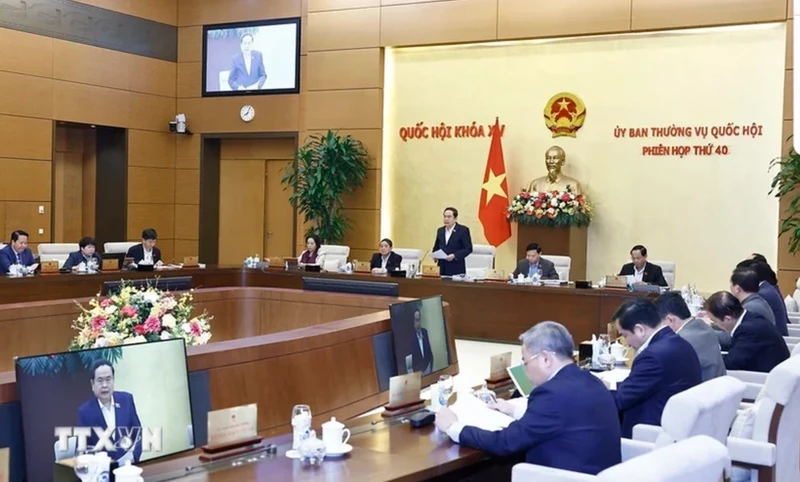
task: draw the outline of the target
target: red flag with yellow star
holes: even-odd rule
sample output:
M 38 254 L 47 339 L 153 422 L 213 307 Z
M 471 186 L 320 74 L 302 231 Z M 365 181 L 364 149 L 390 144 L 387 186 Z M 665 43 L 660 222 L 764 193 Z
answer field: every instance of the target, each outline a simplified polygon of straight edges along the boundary
M 487 241 L 493 246 L 499 246 L 511 237 L 511 226 L 506 217 L 509 200 L 505 166 L 501 140 L 501 130 L 498 118 L 491 134 L 491 143 L 481 191 L 478 217 L 482 224 Z

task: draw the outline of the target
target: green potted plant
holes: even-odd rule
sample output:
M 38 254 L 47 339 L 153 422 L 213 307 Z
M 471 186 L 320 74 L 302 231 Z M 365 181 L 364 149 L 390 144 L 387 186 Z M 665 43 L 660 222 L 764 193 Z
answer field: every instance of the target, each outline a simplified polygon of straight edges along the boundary
M 281 182 L 293 191 L 289 200 L 311 225 L 305 236 L 316 232 L 325 244 L 340 244 L 350 226 L 344 211 L 343 195 L 363 186 L 367 173 L 370 156 L 362 142 L 350 136 L 341 136 L 330 130 L 324 135 L 312 135 L 307 138 L 304 145 L 299 148 L 294 162 L 288 165 Z
M 789 250 L 793 255 L 800 247 L 800 195 L 798 190 L 800 186 L 800 154 L 792 147 L 787 156 L 774 159 L 770 165 L 770 169 L 777 167 L 778 171 L 772 181 L 770 193 L 779 199 L 789 196 L 791 200 L 785 212 L 785 217 L 782 217 L 780 227 L 780 236 L 789 233 Z

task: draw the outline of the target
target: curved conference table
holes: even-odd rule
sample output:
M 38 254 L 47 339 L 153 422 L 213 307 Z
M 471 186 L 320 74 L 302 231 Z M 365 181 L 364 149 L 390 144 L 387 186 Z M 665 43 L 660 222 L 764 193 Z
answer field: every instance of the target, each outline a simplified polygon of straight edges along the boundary
M 362 275 L 324 274 L 277 270 L 250 270 L 239 267 L 213 267 L 151 273 L 110 272 L 87 276 L 53 274 L 19 279 L 0 278 L 0 422 L 0 446 L 12 446 L 12 477 L 21 470 L 19 427 L 19 415 L 13 371 L 12 357 L 63 351 L 73 334 L 71 323 L 79 309 L 74 300 L 85 302 L 100 291 L 104 282 L 125 279 L 190 276 L 195 293 L 195 308 L 214 315 L 212 344 L 187 349 L 197 445 L 204 444 L 206 411 L 256 402 L 259 406 L 258 429 L 263 436 L 279 436 L 290 431 L 289 415 L 295 403 L 306 403 L 312 406 L 315 427 L 334 415 L 356 429 L 352 441 L 357 450 L 341 465 L 325 465 L 324 474 L 297 473 L 297 466 L 283 457 L 262 459 L 237 470 L 238 476 L 227 470 L 215 470 L 200 480 L 256 480 L 263 471 L 293 474 L 291 480 L 426 480 L 461 470 L 484 471 L 496 468 L 481 452 L 452 445 L 433 430 L 411 431 L 405 423 L 353 418 L 388 402 L 388 379 L 393 373 L 388 305 L 399 298 L 302 291 L 303 276 L 397 283 L 401 297 L 418 298 L 442 294 L 452 361 L 446 370 L 422 379 L 426 387 L 442 373 L 458 374 L 454 337 L 515 341 L 520 333 L 542 318 L 563 321 L 580 341 L 592 333 L 603 332 L 612 312 L 630 293 L 607 290 L 578 290 L 570 288 L 535 288 L 495 283 L 469 283 L 427 279 L 402 279 Z M 197 463 L 196 455 L 149 464 L 146 472 L 154 475 Z M 276 438 L 275 442 L 285 449 L 286 439 Z

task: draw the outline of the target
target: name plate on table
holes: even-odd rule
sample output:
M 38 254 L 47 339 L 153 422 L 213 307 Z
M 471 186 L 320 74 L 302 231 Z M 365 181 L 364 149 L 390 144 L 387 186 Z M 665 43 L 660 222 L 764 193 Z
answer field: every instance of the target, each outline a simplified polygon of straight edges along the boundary
M 257 437 L 257 404 L 250 404 L 236 407 L 208 412 L 208 446 L 218 446 L 230 444 L 242 440 L 252 439 Z
M 434 265 L 423 265 L 422 268 L 422 272 L 423 276 L 439 276 L 440 274 L 439 267 Z
M 186 267 L 197 267 L 199 264 L 199 258 L 196 256 L 188 256 L 183 258 L 183 266 Z
M 507 368 L 509 368 L 512 354 L 512 352 L 508 352 L 496 355 L 495 355 L 490 358 L 490 380 L 499 380 L 508 378 Z
M 389 406 L 400 406 L 418 401 L 420 399 L 421 381 L 421 372 L 415 372 L 410 374 L 397 376 L 390 378 Z
M 102 270 L 105 271 L 112 271 L 119 270 L 120 268 L 120 263 L 118 259 L 105 259 L 103 260 L 102 261 Z
M 357 261 L 355 265 L 355 271 L 358 272 L 369 272 L 371 271 L 369 262 Z
M 9 473 L 10 449 L 8 448 L 0 448 L 0 482 L 8 482 L 10 477 Z
M 41 273 L 55 273 L 59 271 L 59 265 L 58 261 L 41 261 Z

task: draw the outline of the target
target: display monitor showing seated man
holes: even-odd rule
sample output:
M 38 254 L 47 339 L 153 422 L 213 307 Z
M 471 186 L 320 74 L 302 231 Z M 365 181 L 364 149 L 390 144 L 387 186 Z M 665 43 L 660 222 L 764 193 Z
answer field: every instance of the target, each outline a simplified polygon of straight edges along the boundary
M 45 481 L 52 480 L 53 472 L 52 462 L 75 458 L 81 447 L 75 432 L 79 427 L 91 428 L 90 435 L 86 439 L 86 451 L 106 451 L 113 461 L 121 465 L 128 461 L 133 464 L 186 451 L 194 446 L 185 344 L 183 339 L 166 340 L 20 358 L 15 363 L 17 387 L 21 408 L 28 480 Z M 112 445 L 113 451 L 102 437 L 106 436 Z
M 421 372 L 423 376 L 429 375 L 447 368 L 450 364 L 450 349 L 447 339 L 447 335 L 441 296 L 394 304 L 390 306 L 390 313 L 395 356 L 398 374 L 402 375 L 415 372 Z

